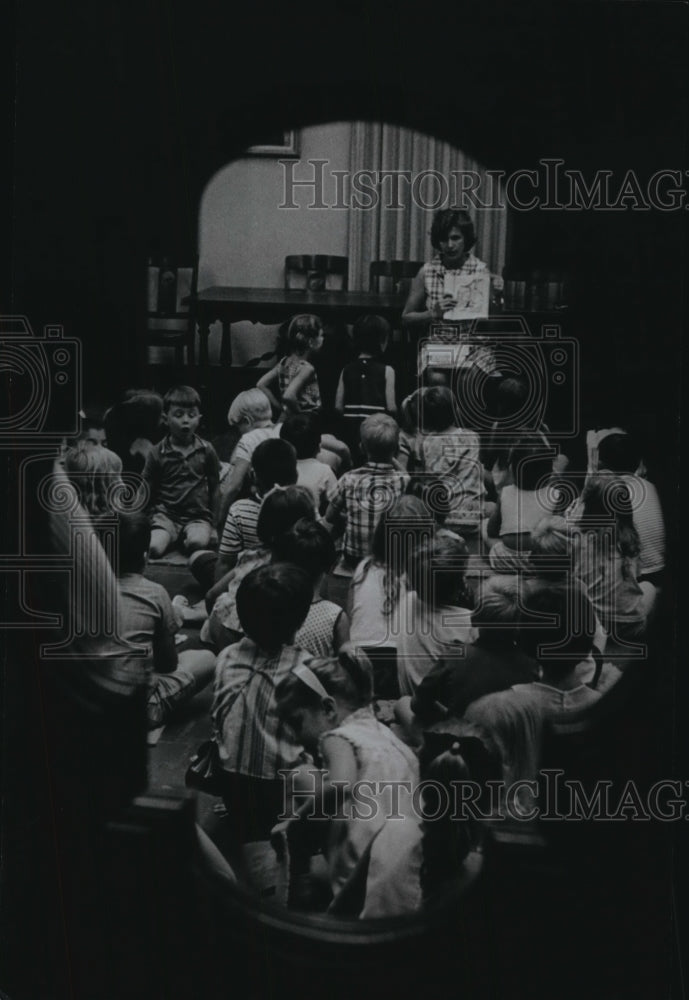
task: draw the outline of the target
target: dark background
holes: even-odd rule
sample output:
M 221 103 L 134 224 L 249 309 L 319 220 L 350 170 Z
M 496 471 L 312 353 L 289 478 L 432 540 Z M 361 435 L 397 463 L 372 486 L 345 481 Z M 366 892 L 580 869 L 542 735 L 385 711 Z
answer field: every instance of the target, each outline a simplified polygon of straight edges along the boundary
M 239 150 L 275 130 L 322 121 L 367 117 L 403 123 L 452 141 L 488 167 L 509 172 L 537 167 L 541 157 L 559 157 L 588 179 L 601 169 L 613 171 L 613 190 L 630 168 L 644 184 L 653 171 L 686 166 L 686 14 L 680 4 L 517 5 L 517 9 L 472 6 L 465 12 L 438 9 L 428 24 L 415 5 L 395 5 L 394 17 L 384 6 L 342 2 L 316 7 L 255 3 L 226 6 L 148 3 L 134 10 L 115 4 L 20 2 L 16 8 L 17 59 L 4 70 L 17 95 L 8 110 L 16 133 L 5 149 L 14 159 L 10 182 L 11 263 L 1 271 L 3 311 L 27 314 L 36 330 L 53 321 L 84 342 L 87 399 L 111 402 L 115 391 L 130 384 L 142 303 L 142 263 L 152 249 L 187 252 L 195 247 L 200 196 L 209 178 Z M 678 352 L 686 262 L 685 211 L 532 211 L 512 213 L 508 264 L 565 266 L 571 276 L 570 332 L 581 344 L 587 413 L 595 425 L 633 418 L 669 456 L 674 455 L 678 393 Z
M 10 10 L 1 69 L 8 99 L 2 158 L 9 174 L 2 190 L 7 261 L 0 270 L 2 313 L 27 314 L 35 330 L 56 322 L 84 344 L 87 396 L 110 400 L 131 382 L 139 316 L 142 263 L 151 250 L 195 247 L 199 199 L 208 179 L 237 152 L 274 131 L 325 121 L 365 118 L 398 122 L 449 140 L 492 169 L 536 169 L 540 157 L 559 157 L 588 177 L 605 168 L 620 178 L 632 168 L 642 181 L 659 169 L 687 168 L 687 9 L 683 4 L 634 3 L 460 7 L 336 2 L 319 6 L 256 2 L 231 4 L 73 2 L 19 2 Z M 585 412 L 597 424 L 632 422 L 643 430 L 667 514 L 669 548 L 678 534 L 679 419 L 682 327 L 686 316 L 686 211 L 534 212 L 513 213 L 508 261 L 531 266 L 553 262 L 569 268 L 574 289 L 568 331 L 581 342 Z M 669 709 L 653 742 L 669 774 L 680 773 L 678 722 Z M 674 676 L 677 648 L 672 620 L 659 653 L 679 706 L 686 703 L 686 683 Z M 671 907 L 670 887 L 651 907 L 650 922 L 666 921 Z

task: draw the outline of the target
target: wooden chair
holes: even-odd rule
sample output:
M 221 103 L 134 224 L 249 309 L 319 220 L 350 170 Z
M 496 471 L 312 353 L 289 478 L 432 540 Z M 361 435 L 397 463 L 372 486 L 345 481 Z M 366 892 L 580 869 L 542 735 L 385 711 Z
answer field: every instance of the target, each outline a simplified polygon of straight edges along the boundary
M 348 274 L 349 262 L 348 257 L 327 255 L 290 255 L 285 258 L 285 288 L 290 289 L 305 289 L 311 291 L 339 290 L 346 291 L 348 287 Z
M 382 260 L 372 261 L 369 267 L 369 290 L 375 293 L 387 291 L 397 294 L 407 294 L 411 280 L 418 272 L 423 265 L 424 261 Z M 381 287 L 381 279 L 385 279 L 385 284 Z
M 186 364 L 193 364 L 195 359 L 195 340 L 196 328 L 194 312 L 194 303 L 197 291 L 198 256 L 191 261 L 179 262 L 167 256 L 149 257 L 147 265 L 147 291 L 144 340 L 144 361 L 148 363 L 148 346 L 174 347 L 176 365 L 184 365 L 186 349 Z

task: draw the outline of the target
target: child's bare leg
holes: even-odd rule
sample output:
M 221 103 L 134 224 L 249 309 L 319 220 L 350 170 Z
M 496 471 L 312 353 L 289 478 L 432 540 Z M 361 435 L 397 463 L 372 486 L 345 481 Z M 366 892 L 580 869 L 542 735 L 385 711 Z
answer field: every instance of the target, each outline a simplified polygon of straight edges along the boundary
M 210 650 L 186 650 L 178 655 L 178 667 L 186 670 L 193 674 L 196 682 L 195 693 L 206 687 L 214 677 L 216 657 Z
M 168 550 L 173 543 L 173 538 L 164 528 L 153 528 L 151 534 L 151 540 L 149 548 L 149 556 L 154 559 L 161 558 Z
M 186 552 L 190 553 L 202 549 L 207 549 L 210 543 L 213 530 L 209 523 L 201 521 L 195 521 L 187 524 L 184 529 L 183 536 L 183 546 Z

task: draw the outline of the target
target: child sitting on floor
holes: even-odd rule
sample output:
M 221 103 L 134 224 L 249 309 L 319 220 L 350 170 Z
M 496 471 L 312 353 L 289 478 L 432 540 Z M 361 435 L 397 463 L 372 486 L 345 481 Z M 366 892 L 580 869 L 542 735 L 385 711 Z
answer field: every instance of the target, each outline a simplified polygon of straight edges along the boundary
M 324 513 L 337 482 L 335 475 L 331 467 L 319 459 L 321 438 L 318 416 L 312 413 L 290 414 L 281 425 L 280 437 L 295 448 L 297 459 L 297 483 L 309 489 L 312 493 L 318 514 Z
M 310 360 L 323 346 L 324 338 L 322 321 L 316 316 L 309 314 L 301 314 L 294 317 L 290 322 L 287 333 L 287 348 L 289 353 L 272 369 L 258 380 L 257 387 L 264 391 L 276 411 L 303 412 L 321 410 L 321 399 L 316 370 Z
M 217 582 L 228 579 L 242 552 L 260 547 L 257 531 L 258 516 L 263 498 L 275 485 L 285 486 L 295 484 L 297 477 L 296 460 L 293 448 L 286 442 L 273 438 L 268 438 L 260 443 L 253 451 L 249 478 L 250 492 L 248 496 L 233 502 L 227 514 L 218 551 L 200 550 L 190 556 L 189 567 L 196 580 L 201 584 L 204 594 L 213 588 Z M 195 607 L 184 611 L 186 620 L 204 620 L 203 601 Z M 183 600 L 176 598 L 174 602 L 184 604 Z
M 374 530 L 379 518 L 405 490 L 409 479 L 407 474 L 396 469 L 392 462 L 398 452 L 399 428 L 394 419 L 384 414 L 375 414 L 362 422 L 360 434 L 362 447 L 367 459 L 364 465 L 345 474 L 340 479 L 325 516 L 326 525 L 336 538 L 344 532 L 343 553 L 344 567 L 352 571 L 361 559 L 368 555 Z
M 339 605 L 324 599 L 320 596 L 325 577 L 336 560 L 335 546 L 329 533 L 321 524 L 308 519 L 301 519 L 277 539 L 273 547 L 273 561 L 287 563 L 298 566 L 308 573 L 313 585 L 314 595 L 308 616 L 296 635 L 295 643 L 306 649 L 315 656 L 334 656 L 349 639 L 349 622 L 346 614 Z
M 216 665 L 212 718 L 223 769 L 223 799 L 234 827 L 234 836 L 241 842 L 266 840 L 283 806 L 284 785 L 279 775 L 280 770 L 297 768 L 303 762 L 303 746 L 277 712 L 275 691 L 278 684 L 294 667 L 311 659 L 311 655 L 294 644 L 294 636 L 309 612 L 313 595 L 309 575 L 300 568 L 282 563 L 254 569 L 242 580 L 236 595 L 238 617 L 245 636 L 221 652 Z
M 220 578 L 235 567 L 240 551 L 257 548 L 260 544 L 257 532 L 257 526 L 262 500 L 275 485 L 288 486 L 297 483 L 297 466 L 294 448 L 288 442 L 278 439 L 267 439 L 259 444 L 252 453 L 250 476 L 251 484 L 249 497 L 235 501 L 230 507 L 219 545 L 216 578 Z
M 280 427 L 273 423 L 270 400 L 265 392 L 256 387 L 239 393 L 232 402 L 227 417 L 231 439 L 235 441 L 222 482 L 222 501 L 220 509 L 220 526 L 224 525 L 229 508 L 234 501 L 243 495 L 249 474 L 253 452 L 258 445 L 267 439 L 279 436 Z
M 275 412 L 280 413 L 283 420 L 289 413 L 309 412 L 320 415 L 322 411 L 322 402 L 317 372 L 311 361 L 321 349 L 324 341 L 323 325 L 319 317 L 311 314 L 300 314 L 291 319 L 287 332 L 287 342 L 288 354 L 269 372 L 260 379 L 256 385 L 266 393 Z M 321 447 L 339 460 L 333 467 L 336 472 L 349 468 L 351 464 L 351 457 L 346 444 L 329 434 L 322 434 Z
M 539 680 L 513 685 L 505 690 L 486 695 L 471 703 L 464 714 L 464 719 L 487 731 L 494 739 L 502 756 L 504 788 L 510 790 L 505 803 L 510 817 L 521 817 L 533 811 L 534 791 L 526 786 L 538 779 L 543 728 L 547 719 L 586 710 L 600 698 L 600 694 L 581 682 L 578 675 L 579 664 L 590 657 L 596 620 L 590 602 L 580 587 L 533 580 L 524 584 L 519 645 L 529 655 L 537 659 L 540 666 Z M 515 783 L 519 783 L 517 794 L 509 801 Z
M 477 536 L 483 512 L 484 489 L 483 482 L 483 468 L 479 457 L 480 442 L 477 432 L 459 427 L 456 422 L 455 407 L 451 391 L 447 387 L 435 386 L 424 390 L 419 399 L 419 431 L 412 443 L 406 464 L 409 471 L 417 471 L 443 479 L 451 493 L 445 520 L 446 527 L 467 539 Z
M 638 473 L 642 463 L 641 452 L 632 434 L 613 432 L 600 439 L 598 445 L 598 470 L 611 471 L 620 477 L 630 489 L 633 522 L 639 536 L 639 546 L 638 581 L 646 580 L 656 587 L 660 585 L 665 564 L 665 531 L 662 509 L 656 486 Z
M 276 691 L 277 711 L 302 745 L 323 765 L 322 801 L 307 800 L 292 816 L 274 829 L 272 839 L 279 857 L 290 861 L 290 891 L 287 902 L 291 907 L 304 907 L 303 883 L 308 880 L 309 856 L 320 844 L 324 847 L 332 896 L 329 912 L 361 919 L 411 914 L 421 907 L 422 826 L 418 811 L 412 807 L 419 779 L 418 763 L 413 752 L 376 718 L 371 707 L 372 681 L 369 663 L 342 652 L 338 659 L 317 659 L 297 666 L 282 679 Z M 358 811 L 355 793 L 365 783 L 368 806 Z M 328 823 L 309 819 L 314 815 L 333 816 L 337 810 L 338 818 Z
M 398 674 L 400 695 L 411 695 L 436 663 L 445 656 L 462 656 L 464 644 L 473 642 L 477 634 L 472 624 L 470 609 L 473 601 L 465 586 L 465 575 L 468 556 L 466 545 L 457 537 L 447 534 L 421 543 L 411 557 L 408 573 L 410 591 L 407 595 L 405 614 L 406 627 L 398 645 Z
M 208 548 L 212 538 L 219 500 L 219 462 L 212 445 L 195 434 L 201 421 L 200 398 L 196 390 L 188 386 L 178 386 L 168 391 L 164 398 L 164 416 L 168 429 L 168 435 L 150 450 L 141 476 L 149 490 L 152 528 L 150 554 L 154 558 L 160 558 L 178 539 L 187 553 Z
M 532 529 L 530 551 L 526 577 L 530 580 L 537 580 L 563 585 L 577 585 L 585 591 L 585 587 L 575 572 L 573 535 L 575 528 L 559 515 L 542 517 Z M 601 692 L 607 689 L 621 677 L 621 671 L 604 659 L 602 655 L 607 643 L 607 635 L 596 615 L 592 659 L 580 665 L 577 676 L 583 682 Z
M 174 638 L 179 628 L 179 621 L 175 614 L 167 591 L 160 584 L 143 577 L 151 534 L 148 518 L 140 512 L 118 514 L 118 558 L 117 567 L 120 596 L 121 619 L 119 625 L 119 635 L 129 643 L 146 649 L 144 662 L 149 686 L 147 713 L 149 728 L 155 728 L 164 724 L 176 709 L 185 704 L 212 680 L 216 657 L 208 650 L 186 650 L 178 655 Z
M 401 698 L 395 706 L 395 717 L 403 728 L 405 740 L 414 745 L 421 745 L 423 729 L 449 717 L 461 718 L 469 705 L 484 695 L 538 679 L 537 662 L 518 647 L 518 629 L 521 617 L 520 580 L 516 575 L 491 577 L 482 585 L 478 606 L 472 613 L 472 622 L 479 636 L 462 650 L 463 656 L 444 656 L 421 681 L 412 697 Z
M 585 586 L 597 616 L 608 636 L 605 653 L 615 655 L 616 662 L 622 663 L 625 652 L 629 653 L 629 644 L 637 643 L 644 637 L 649 617 L 655 605 L 656 589 L 647 579 L 640 583 L 637 576 L 640 547 L 639 536 L 633 521 L 632 497 L 627 482 L 611 474 L 599 473 L 590 477 L 583 491 L 581 515 L 572 525 L 574 545 L 575 573 Z
M 397 499 L 388 510 L 381 514 L 373 534 L 370 553 L 357 566 L 351 579 L 349 595 L 349 604 L 351 619 L 351 640 L 356 648 L 367 652 L 372 647 L 388 648 L 394 653 L 398 647 L 403 630 L 401 614 L 407 598 L 406 569 L 411 555 L 419 543 L 433 536 L 433 522 L 419 498 L 404 495 Z
M 63 458 L 63 466 L 70 482 L 77 492 L 82 507 L 92 516 L 95 527 L 100 517 L 112 514 L 113 504 L 118 488 L 122 488 L 122 462 L 117 454 L 100 444 L 90 443 L 83 439 L 66 451 Z
M 496 573 L 518 572 L 529 568 L 529 553 L 531 541 L 531 531 L 538 521 L 553 510 L 557 498 L 549 487 L 553 468 L 553 451 L 539 435 L 523 436 L 512 448 L 509 467 L 512 483 L 503 485 L 496 505 L 485 527 L 485 540 L 490 546 L 490 565 Z
M 257 524 L 259 547 L 241 552 L 234 569 L 220 579 L 206 595 L 206 606 L 212 610 L 202 629 L 201 636 L 204 641 L 213 643 L 218 650 L 241 637 L 241 626 L 236 605 L 236 594 L 241 581 L 252 570 L 270 562 L 274 545 L 280 536 L 302 518 L 315 520 L 316 514 L 310 491 L 298 486 L 275 487 L 262 502 Z

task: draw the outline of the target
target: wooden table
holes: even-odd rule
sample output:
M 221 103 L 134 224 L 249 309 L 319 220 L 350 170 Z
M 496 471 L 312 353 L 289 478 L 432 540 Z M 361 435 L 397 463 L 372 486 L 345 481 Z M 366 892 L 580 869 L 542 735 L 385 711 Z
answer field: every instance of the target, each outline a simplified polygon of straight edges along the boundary
M 232 365 L 230 323 L 246 320 L 268 324 L 278 324 L 300 313 L 314 313 L 326 322 L 351 323 L 362 314 L 373 313 L 383 316 L 394 326 L 399 325 L 405 296 L 357 291 L 310 291 L 302 289 L 235 287 L 228 286 L 214 286 L 198 292 L 195 303 L 195 316 L 199 332 L 199 364 L 208 366 L 208 340 L 211 324 L 219 320 L 222 324 L 222 337 L 220 359 L 222 365 Z

